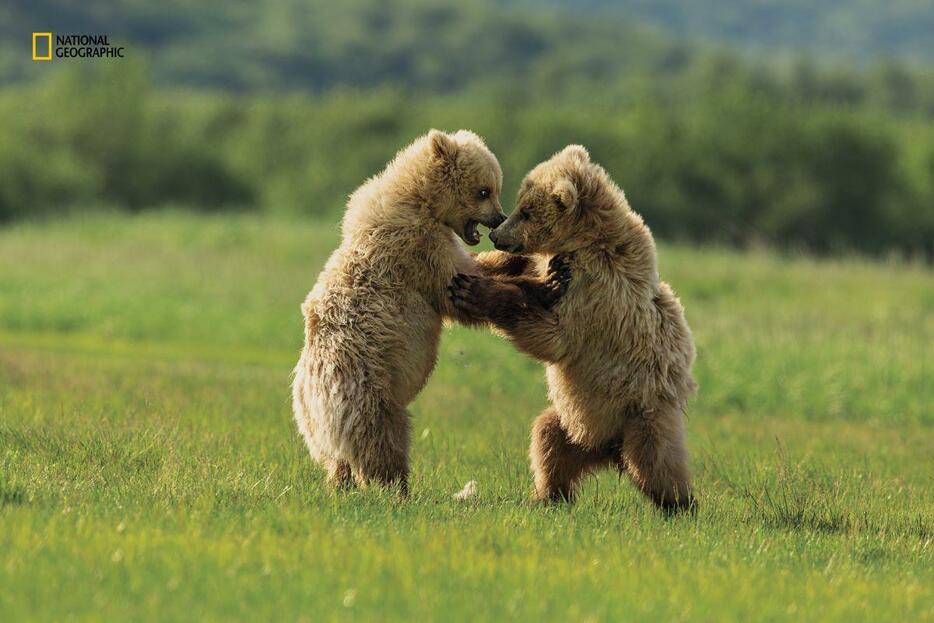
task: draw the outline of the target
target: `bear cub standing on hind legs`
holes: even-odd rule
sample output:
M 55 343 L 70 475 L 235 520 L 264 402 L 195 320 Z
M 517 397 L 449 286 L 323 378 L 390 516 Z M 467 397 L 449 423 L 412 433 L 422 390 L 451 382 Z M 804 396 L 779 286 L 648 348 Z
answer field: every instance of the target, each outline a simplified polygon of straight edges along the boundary
M 687 400 L 697 391 L 691 370 L 696 351 L 681 305 L 668 284 L 659 280 L 655 245 L 649 229 L 628 204 L 622 191 L 582 147 L 574 144 L 534 168 L 522 182 L 514 213 L 489 235 L 498 249 L 523 255 L 514 256 L 512 276 L 457 275 L 450 288 L 455 307 L 474 320 L 490 322 L 521 350 L 545 363 L 551 406 L 538 416 L 533 425 L 530 455 L 538 500 L 572 500 L 579 478 L 597 468 L 613 466 L 628 474 L 637 487 L 659 507 L 669 512 L 696 509 L 687 462 L 683 415 Z M 537 278 L 546 268 L 561 276 L 566 291 L 557 296 Z
M 502 268 L 494 262 L 475 262 L 456 237 L 473 246 L 479 242 L 478 222 L 492 228 L 506 220 L 498 200 L 503 177 L 497 160 L 478 136 L 464 129 L 452 135 L 433 130 L 399 152 L 386 169 L 362 185 L 350 197 L 342 226 L 342 243 L 330 258 L 303 304 L 305 344 L 295 369 L 292 389 L 294 417 L 313 459 L 325 466 L 330 484 L 337 487 L 371 483 L 398 484 L 403 494 L 407 492 L 410 417 L 406 408 L 422 388 L 435 365 L 443 317 L 468 322 L 450 303 L 447 287 L 456 273 L 497 274 Z

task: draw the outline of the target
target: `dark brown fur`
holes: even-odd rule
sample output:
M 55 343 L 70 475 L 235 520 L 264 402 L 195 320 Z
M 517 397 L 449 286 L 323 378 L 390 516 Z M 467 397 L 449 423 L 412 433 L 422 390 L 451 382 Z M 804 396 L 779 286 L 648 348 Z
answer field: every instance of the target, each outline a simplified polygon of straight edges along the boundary
M 553 502 L 573 500 L 580 478 L 597 469 L 611 465 L 619 459 L 619 445 L 611 444 L 595 449 L 589 448 L 571 441 L 561 426 L 560 418 L 554 407 L 547 407 L 536 419 L 532 427 L 530 456 L 532 457 L 536 490 L 545 493 L 544 497 Z

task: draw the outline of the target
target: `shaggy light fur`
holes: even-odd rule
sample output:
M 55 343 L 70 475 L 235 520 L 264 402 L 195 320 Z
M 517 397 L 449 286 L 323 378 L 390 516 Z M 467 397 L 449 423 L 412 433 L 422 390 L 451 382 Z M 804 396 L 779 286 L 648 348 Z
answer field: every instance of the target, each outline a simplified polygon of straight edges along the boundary
M 627 473 L 639 489 L 664 510 L 696 508 L 687 463 L 683 414 L 687 402 L 697 389 L 690 370 L 696 353 L 681 305 L 668 284 L 659 280 L 655 245 L 649 229 L 628 204 L 622 191 L 581 146 L 570 146 L 530 171 L 521 185 L 515 213 L 491 234 L 498 249 L 529 255 L 498 259 L 523 265 L 524 277 L 458 276 L 452 289 L 455 306 L 475 320 L 489 320 L 521 350 L 545 362 L 551 405 L 534 422 L 530 454 L 537 498 L 545 500 L 572 499 L 580 477 L 596 469 L 613 465 Z M 541 281 L 549 263 L 569 266 L 572 278 L 565 294 L 553 302 L 547 295 L 555 292 Z
M 350 198 L 342 226 L 343 242 L 330 258 L 301 308 L 305 323 L 305 345 L 294 371 L 293 406 L 295 419 L 313 459 L 324 465 L 332 486 L 397 483 L 405 494 L 407 487 L 410 418 L 406 408 L 423 387 L 434 366 L 443 318 L 460 319 L 449 300 L 447 287 L 457 272 L 475 273 L 479 268 L 457 239 L 458 235 L 471 245 L 479 241 L 476 223 L 494 227 L 506 219 L 498 201 L 503 177 L 497 160 L 477 135 L 463 130 L 451 135 L 434 130 L 400 151 L 385 170 L 358 188 Z

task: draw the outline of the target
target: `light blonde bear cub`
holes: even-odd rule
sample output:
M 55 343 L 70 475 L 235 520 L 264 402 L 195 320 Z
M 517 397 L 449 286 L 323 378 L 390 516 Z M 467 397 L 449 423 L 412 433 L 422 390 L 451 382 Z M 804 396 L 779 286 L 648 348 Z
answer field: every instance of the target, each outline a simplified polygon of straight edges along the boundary
M 526 257 L 525 277 L 516 269 L 512 277 L 457 276 L 451 289 L 456 306 L 475 320 L 489 320 L 522 351 L 545 362 L 551 405 L 534 422 L 530 453 L 537 497 L 544 500 L 571 499 L 581 476 L 600 467 L 614 466 L 628 474 L 641 491 L 664 510 L 696 509 L 687 462 L 683 415 L 688 399 L 697 391 L 691 370 L 696 351 L 681 305 L 668 284 L 659 279 L 655 246 L 651 233 L 639 215 L 631 210 L 622 191 L 581 146 L 570 146 L 530 171 L 522 183 L 514 213 L 490 235 L 498 249 L 529 256 L 515 256 L 514 265 Z M 559 272 L 570 271 L 570 283 L 555 302 L 536 277 L 544 273 L 546 264 Z
M 305 321 L 305 345 L 294 371 L 293 406 L 295 419 L 313 459 L 324 465 L 333 486 L 397 483 L 406 494 L 407 488 L 410 417 L 405 408 L 421 390 L 434 367 L 443 317 L 459 319 L 449 300 L 447 287 L 455 273 L 480 271 L 457 237 L 474 246 L 480 239 L 477 223 L 493 228 L 505 219 L 499 201 L 503 176 L 497 160 L 477 135 L 463 130 L 451 135 L 433 130 L 399 152 L 386 169 L 362 185 L 350 197 L 342 227 L 343 241 L 328 261 L 301 308 Z

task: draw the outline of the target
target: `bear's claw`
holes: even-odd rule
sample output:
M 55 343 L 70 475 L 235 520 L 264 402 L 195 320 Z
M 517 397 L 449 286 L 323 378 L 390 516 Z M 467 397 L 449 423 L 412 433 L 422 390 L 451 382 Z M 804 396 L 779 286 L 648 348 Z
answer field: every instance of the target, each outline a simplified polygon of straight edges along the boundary
M 478 305 L 474 290 L 475 278 L 472 276 L 461 273 L 457 273 L 454 277 L 451 284 L 448 288 L 453 305 L 458 310 L 475 319 L 482 319 L 485 315 Z
M 549 261 L 547 277 L 545 283 L 547 294 L 543 303 L 549 308 L 555 304 L 566 292 L 570 284 L 572 277 L 571 269 L 566 257 L 562 255 L 556 255 Z

